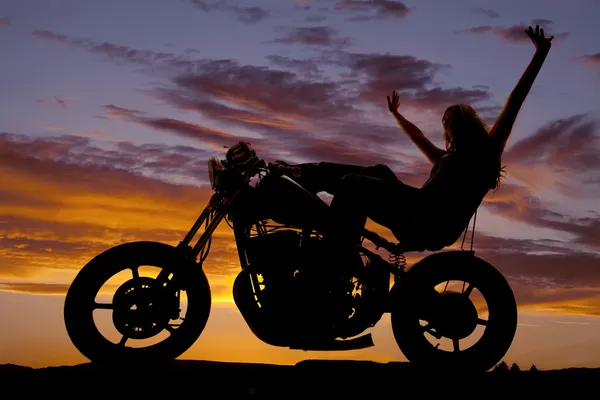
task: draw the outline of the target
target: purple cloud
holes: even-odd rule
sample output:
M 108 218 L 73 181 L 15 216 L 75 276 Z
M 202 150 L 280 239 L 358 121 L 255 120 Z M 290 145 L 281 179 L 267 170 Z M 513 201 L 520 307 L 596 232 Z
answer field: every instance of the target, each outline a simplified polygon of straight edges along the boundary
M 247 6 L 233 5 L 223 0 L 216 1 L 198 0 L 190 0 L 193 5 L 205 12 L 219 11 L 224 12 L 230 12 L 234 14 L 240 22 L 248 24 L 254 24 L 271 17 L 271 13 L 263 8 L 255 6 Z
M 490 34 L 507 41 L 514 43 L 529 43 L 530 39 L 524 31 L 529 27 L 524 24 L 519 24 L 507 27 L 503 27 L 487 25 L 478 26 L 462 30 L 455 31 L 454 34 Z M 571 34 L 568 32 L 550 33 L 547 28 L 543 30 L 546 37 L 554 36 L 554 41 L 567 39 Z M 553 25 L 553 22 L 545 19 L 534 19 L 531 23 L 532 27 L 542 22 L 546 25 Z
M 356 13 L 367 13 L 372 12 L 372 14 L 360 15 L 350 17 L 349 20 L 359 21 L 364 20 L 391 18 L 405 18 L 410 14 L 410 10 L 402 1 L 386 0 L 337 0 L 334 6 L 334 10 L 338 11 Z
M 339 36 L 337 32 L 333 28 L 326 26 L 319 26 L 317 27 L 280 28 L 277 30 L 283 32 L 282 36 L 272 41 L 272 43 L 289 44 L 300 44 L 310 46 L 319 46 L 341 48 L 350 45 L 353 41 L 348 37 Z
M 472 8 L 472 12 L 479 15 L 483 15 L 493 19 L 494 18 L 499 18 L 500 14 L 496 11 L 491 9 L 486 9 L 478 7 Z
M 600 51 L 599 53 L 593 54 L 584 55 L 576 58 L 576 60 L 589 64 L 595 67 L 599 67 L 600 65 Z

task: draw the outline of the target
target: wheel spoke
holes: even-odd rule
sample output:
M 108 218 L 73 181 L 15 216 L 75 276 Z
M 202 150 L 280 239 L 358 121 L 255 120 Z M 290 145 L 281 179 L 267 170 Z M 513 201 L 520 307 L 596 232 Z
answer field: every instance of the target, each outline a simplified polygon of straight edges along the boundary
M 477 321 L 478 325 L 482 325 L 487 326 L 488 324 L 488 320 L 483 320 L 485 319 L 478 318 Z
M 433 330 L 433 328 L 430 323 L 426 323 L 428 324 L 421 326 L 422 332 L 424 333 L 426 332 L 430 334 L 436 338 L 439 339 L 443 337 Z
M 475 287 L 471 284 L 470 283 L 466 290 L 463 291 L 463 295 L 466 297 L 469 297 L 472 292 L 474 288 Z
M 124 334 L 118 344 L 120 346 L 124 347 L 127 340 L 128 340 L 128 336 L 125 335 Z
M 140 277 L 138 267 L 140 266 L 136 266 L 131 268 L 132 271 L 132 275 L 134 279 L 139 279 Z
M 159 273 L 155 279 L 157 283 L 161 286 L 166 286 L 169 280 L 171 273 L 169 270 L 163 268 Z
M 431 333 L 431 324 L 429 323 L 425 324 L 427 325 L 422 325 L 421 328 L 423 332 L 427 332 Z
M 99 303 L 95 302 L 94 305 L 94 309 L 113 309 L 114 305 L 111 303 Z
M 459 352 L 460 350 L 459 344 L 459 340 L 458 339 L 454 339 L 452 340 L 453 344 L 454 352 Z

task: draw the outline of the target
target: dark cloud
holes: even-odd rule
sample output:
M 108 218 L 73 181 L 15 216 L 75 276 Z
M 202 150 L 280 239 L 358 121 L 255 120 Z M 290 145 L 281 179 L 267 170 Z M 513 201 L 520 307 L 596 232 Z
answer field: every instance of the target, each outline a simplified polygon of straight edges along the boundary
M 569 233 L 575 236 L 574 243 L 591 247 L 591 248 L 600 249 L 600 220 L 597 218 L 576 218 L 554 211 L 549 207 L 545 206 L 542 201 L 533 196 L 524 196 L 521 200 L 517 199 L 498 202 L 487 203 L 485 208 L 507 219 L 549 229 L 556 231 Z
M 304 19 L 308 22 L 310 22 L 319 23 L 327 20 L 329 18 L 325 15 L 310 15 L 312 16 L 308 16 Z
M 580 114 L 565 118 L 549 122 L 525 138 L 509 146 L 504 156 L 504 160 L 513 171 L 513 176 L 525 183 L 533 186 L 540 185 L 544 182 L 552 182 L 553 188 L 568 196 L 580 196 L 593 193 L 596 187 L 593 183 L 594 178 L 600 175 L 600 160 L 598 156 L 600 149 L 600 134 L 597 121 L 584 114 Z
M 298 11 L 308 11 L 312 9 L 312 5 L 310 4 L 303 4 L 296 2 L 294 9 Z
M 92 41 L 88 39 L 76 38 L 71 38 L 65 35 L 43 30 L 31 31 L 31 35 L 37 38 L 54 42 L 66 44 L 85 49 L 92 53 L 104 55 L 114 62 L 134 63 L 155 69 L 180 67 L 178 68 L 193 68 L 193 64 L 190 60 L 189 56 L 178 56 L 173 53 L 148 50 L 136 49 L 126 46 L 113 44 L 108 42 L 100 43 Z
M 348 18 L 350 21 L 362 21 L 374 19 L 395 18 L 405 18 L 412 12 L 402 1 L 388 0 L 337 0 L 333 8 L 335 11 L 348 12 L 360 15 L 354 15 Z
M 248 24 L 254 24 L 271 17 L 271 13 L 263 8 L 256 6 L 243 6 L 230 4 L 223 0 L 216 1 L 198 0 L 190 0 L 196 7 L 205 12 L 219 11 L 224 12 L 231 12 L 237 17 L 238 21 Z
M 55 96 L 54 98 L 57 104 L 63 109 L 67 109 L 68 107 L 66 100 L 59 98 Z
M 507 27 L 503 27 L 487 25 L 478 26 L 462 30 L 455 31 L 454 34 L 490 34 L 507 41 L 514 43 L 530 43 L 530 38 L 524 31 L 529 27 L 524 24 L 519 24 Z M 554 36 L 554 41 L 567 39 L 571 34 L 568 32 L 560 32 L 556 33 L 549 31 L 547 26 L 548 25 L 553 25 L 552 21 L 539 19 L 533 19 L 531 25 L 535 27 L 536 24 L 543 22 L 547 25 L 543 26 L 545 36 L 547 37 Z
M 167 89 L 166 88 L 153 90 L 153 95 L 170 105 L 187 111 L 191 110 L 199 113 L 204 117 L 215 121 L 224 122 L 233 129 L 237 128 L 250 129 L 271 136 L 290 136 L 301 129 L 296 126 L 294 122 L 287 121 L 284 117 L 278 117 L 277 114 L 271 114 L 263 111 L 226 105 L 216 101 L 212 98 L 203 98 L 202 93 L 194 92 L 187 90 Z M 215 131 L 218 135 L 217 139 L 220 140 L 224 137 L 231 139 L 233 134 L 220 131 Z M 235 136 L 241 140 L 250 140 L 250 138 L 237 135 Z M 147 119 L 141 122 L 147 123 Z
M 0 282 L 0 291 L 12 292 L 39 295 L 65 295 L 70 287 L 71 283 L 49 283 L 37 281 L 27 282 Z M 219 298 L 228 297 L 231 292 L 231 285 L 221 281 L 221 276 L 209 272 L 208 276 L 210 284 L 211 294 L 213 299 L 218 300 Z M 103 286 L 103 291 L 112 289 L 113 293 L 117 289 L 117 285 L 111 282 Z
M 347 76 L 354 79 L 358 82 L 358 94 L 361 99 L 380 105 L 387 95 L 394 89 L 400 93 L 403 104 L 420 109 L 434 110 L 439 113 L 452 104 L 461 103 L 475 104 L 490 99 L 490 93 L 482 89 L 444 88 L 437 86 L 434 79 L 436 73 L 450 68 L 449 66 L 410 56 L 403 56 L 387 54 L 367 54 L 340 52 L 330 58 L 329 62 L 348 68 L 350 72 Z
M 49 31 L 43 30 L 37 30 L 32 32 L 32 36 L 43 39 L 48 40 L 59 42 L 73 42 L 73 40 L 64 35 L 57 34 Z
M 108 116 L 117 118 L 123 121 L 137 124 L 145 126 L 155 130 L 171 133 L 180 136 L 184 138 L 191 139 L 198 143 L 211 148 L 221 148 L 226 145 L 242 140 L 250 141 L 248 137 L 240 136 L 221 130 L 172 118 L 156 117 L 149 117 L 141 111 L 123 108 L 112 105 L 105 105 L 104 107 L 109 110 Z M 175 92 L 157 90 L 156 95 L 164 100 L 188 110 L 197 108 L 204 109 L 202 103 L 195 103 L 182 97 L 178 97 Z M 227 107 L 220 106 L 216 103 L 205 103 L 206 107 L 214 109 L 219 108 L 227 109 Z
M 186 146 L 137 145 L 127 142 L 114 143 L 106 148 L 96 147 L 89 138 L 66 136 L 37 138 L 3 133 L 0 137 L 0 173 L 3 177 L 0 199 L 3 209 L 0 213 L 0 276 L 30 277 L 49 270 L 73 271 L 82 266 L 93 256 L 116 244 L 139 240 L 155 240 L 175 245 L 180 241 L 198 216 L 212 192 L 207 185 L 207 158 L 211 155 L 224 156 L 224 150 L 210 152 Z M 231 237 L 218 230 L 210 254 L 225 261 L 207 267 L 209 272 L 230 275 L 236 270 L 235 254 L 230 250 Z
M 125 108 L 110 104 L 103 107 L 109 111 L 107 115 L 113 117 L 135 117 L 140 115 L 143 114 L 141 111 L 130 109 Z
M 202 126 L 179 120 L 170 118 L 148 118 L 146 119 L 138 119 L 137 122 L 152 128 L 177 133 L 184 137 L 195 139 L 204 144 L 214 144 L 223 146 L 224 144 L 233 143 L 244 138 L 224 132 Z
M 555 232 L 562 232 L 571 237 L 560 242 L 551 243 L 551 247 L 530 249 L 520 249 L 522 250 L 568 254 L 580 251 L 582 247 L 597 251 L 600 247 L 600 220 L 597 213 L 591 212 L 586 216 L 574 217 L 558 211 L 550 204 L 532 194 L 532 189 L 525 186 L 503 183 L 497 192 L 489 194 L 482 205 L 485 209 L 506 219 L 536 227 L 545 228 Z M 510 175 L 512 169 L 516 169 L 520 166 L 509 163 L 508 171 Z M 576 198 L 580 193 L 570 192 L 566 194 Z M 527 165 L 527 160 L 522 162 Z
M 153 71 L 158 68 L 165 68 L 177 76 L 172 79 L 178 89 L 204 101 L 207 97 L 243 101 L 264 112 L 276 111 L 312 120 L 325 116 L 334 119 L 342 114 L 350 115 L 359 113 L 358 104 L 365 101 L 379 106 L 386 95 L 394 89 L 400 91 L 405 104 L 420 108 L 429 108 L 439 112 L 453 103 L 485 101 L 489 98 L 488 92 L 480 89 L 442 88 L 434 81 L 434 75 L 448 66 L 409 56 L 352 53 L 331 49 L 322 51 L 321 55 L 302 64 L 294 63 L 296 67 L 305 69 L 300 74 L 290 70 L 281 70 L 249 65 L 241 65 L 233 60 L 197 60 L 175 54 L 134 49 L 108 43 L 98 44 L 85 39 L 72 39 L 49 32 L 37 33 L 38 36 L 83 47 L 92 52 L 103 52 L 112 60 L 125 61 L 148 66 Z M 314 70 L 313 66 L 331 66 L 344 69 L 337 80 L 326 79 L 319 75 L 306 75 L 307 71 Z M 276 56 L 270 60 L 281 65 L 289 65 L 293 61 Z M 322 42 L 327 44 L 327 32 Z
M 527 282 L 533 286 L 559 288 L 592 288 L 600 290 L 600 257 L 595 254 L 578 253 L 572 254 L 524 254 L 515 252 L 507 254 L 486 254 L 486 260 L 497 267 L 501 272 L 512 279 Z
M 281 32 L 281 36 L 271 42 L 273 43 L 288 44 L 298 44 L 310 46 L 319 46 L 341 48 L 350 45 L 352 42 L 351 38 L 340 36 L 337 31 L 330 27 L 326 26 L 319 26 L 315 27 L 305 27 L 283 28 L 278 28 L 277 31 Z
M 330 51 L 310 60 L 294 60 L 279 56 L 270 57 L 271 67 L 247 65 L 231 60 L 198 60 L 174 54 L 139 50 L 107 43 L 102 44 L 41 31 L 35 36 L 84 48 L 115 60 L 156 67 L 163 66 L 173 73 L 168 85 L 148 92 L 177 109 L 198 113 L 205 122 L 201 125 L 131 109 L 124 104 L 104 106 L 109 117 L 194 139 L 197 143 L 208 146 L 209 150 L 182 146 L 138 145 L 122 142 L 100 147 L 88 138 L 73 136 L 38 138 L 0 134 L 0 173 L 8 178 L 0 192 L 3 205 L 24 205 L 35 214 L 0 217 L 2 268 L 20 272 L 17 266 L 40 261 L 36 268 L 59 266 L 81 265 L 81 259 L 114 243 L 141 238 L 156 238 L 175 244 L 192 224 L 210 191 L 206 188 L 206 158 L 241 137 L 260 145 L 260 155 L 298 161 L 328 160 L 369 165 L 386 162 L 409 184 L 423 183 L 431 166 L 400 153 L 407 140 L 386 112 L 385 95 L 395 89 L 401 92 L 403 103 L 425 110 L 438 110 L 457 102 L 480 103 L 490 99 L 486 87 L 444 88 L 434 78 L 448 67 L 415 57 Z M 585 295 L 574 290 L 597 285 L 598 275 L 594 256 L 580 252 L 569 242 L 536 241 L 486 237 L 477 233 L 476 246 L 514 283 L 521 302 L 557 300 Z M 505 154 L 509 174 L 533 166 L 552 166 L 578 174 L 597 171 L 594 124 L 580 115 L 548 124 L 508 149 Z M 513 220 L 572 234 L 574 244 L 597 248 L 600 242 L 598 218 L 572 218 L 555 211 L 521 186 L 504 184 L 496 197 L 486 198 L 485 208 Z M 235 260 L 235 252 L 227 247 L 232 241 L 216 240 L 211 255 Z M 326 66 L 342 70 L 337 80 L 324 77 L 318 69 Z M 208 267 L 231 276 L 239 265 L 232 263 Z M 366 114 L 358 105 L 380 106 L 381 113 Z M 542 295 L 546 287 L 560 286 L 562 294 Z M 237 129 L 253 132 L 253 137 L 235 134 Z M 17 183 L 27 182 L 32 191 L 20 190 Z M 214 122 L 236 129 L 216 129 Z M 171 183 L 187 179 L 188 184 Z M 481 32 L 495 33 L 492 27 Z
M 335 81 L 304 80 L 293 72 L 285 71 L 250 65 L 242 65 L 232 60 L 219 60 L 221 61 L 208 62 L 201 66 L 193 74 L 183 74 L 175 78 L 174 82 L 180 89 L 185 90 L 195 95 L 214 97 L 250 106 L 263 112 L 268 112 L 275 116 L 283 114 L 290 116 L 311 118 L 318 117 L 334 118 L 338 116 L 345 115 L 352 111 L 348 100 L 340 95 L 340 89 Z
M 575 301 L 600 296 L 600 259 L 597 255 L 584 253 L 562 254 L 526 254 L 514 252 L 506 253 L 487 254 L 480 256 L 495 267 L 506 277 L 515 295 L 517 303 L 520 307 L 539 304 L 553 303 L 558 307 L 562 303 Z M 597 304 L 589 309 L 578 311 L 587 314 L 600 314 L 600 308 Z
M 315 60 L 311 59 L 292 59 L 288 57 L 277 55 L 266 56 L 267 58 L 274 66 L 283 68 L 283 69 L 295 72 L 307 78 L 316 78 L 321 76 L 322 72 L 318 64 Z
M 496 11 L 491 9 L 486 9 L 478 7 L 472 9 L 473 13 L 486 16 L 493 19 L 494 18 L 499 18 L 500 14 Z
M 585 114 L 578 114 L 567 118 L 563 118 L 551 121 L 540 128 L 532 134 L 510 146 L 504 157 L 508 162 L 515 162 L 527 164 L 538 163 L 544 163 L 562 170 L 572 170 L 578 173 L 600 169 L 600 159 L 597 154 L 600 149 L 600 140 L 597 121 L 591 119 Z
M 35 102 L 37 104 L 49 104 L 51 103 L 56 105 L 62 109 L 64 110 L 69 108 L 69 106 L 70 102 L 69 102 L 64 98 L 57 96 L 52 96 L 54 97 L 50 100 L 42 99 L 36 99 Z
M 477 256 L 488 262 L 502 273 L 509 283 L 514 293 L 519 307 L 525 307 L 553 303 L 557 310 L 562 307 L 564 302 L 586 301 L 590 298 L 600 298 L 600 257 L 597 252 L 588 252 L 584 249 L 578 248 L 562 241 L 545 239 L 539 240 L 526 240 L 491 236 L 481 232 L 481 225 L 476 232 L 473 248 Z M 586 314 L 600 314 L 600 303 L 594 302 L 588 309 L 578 311 Z M 465 242 L 465 248 L 470 249 L 470 231 Z M 462 238 L 456 243 L 461 244 Z
M 191 74 L 182 74 L 174 79 L 175 88 L 164 88 L 154 91 L 154 95 L 181 109 L 198 111 L 203 117 L 238 127 L 249 128 L 262 133 L 269 142 L 265 149 L 273 153 L 280 150 L 286 153 L 294 152 L 289 157 L 309 157 L 308 150 L 314 148 L 314 155 L 329 154 L 329 158 L 346 161 L 350 159 L 344 153 L 352 154 L 355 142 L 359 140 L 363 147 L 375 150 L 375 154 L 390 153 L 389 145 L 399 146 L 405 138 L 398 135 L 398 129 L 391 120 L 387 125 L 373 121 L 356 106 L 359 101 L 376 101 L 379 106 L 386 97 L 382 91 L 379 99 L 360 96 L 360 92 L 353 97 L 347 84 L 343 82 L 327 81 L 303 77 L 292 72 L 240 64 L 231 60 L 221 60 L 202 65 Z M 356 60 L 361 55 L 344 54 L 342 58 L 338 53 L 336 61 L 328 57 L 326 62 L 353 71 L 357 78 L 367 78 L 367 83 L 357 86 L 364 89 L 368 83 L 374 84 L 387 77 L 378 67 L 377 60 L 371 60 L 368 55 Z M 405 63 L 413 64 L 395 69 L 395 77 L 399 79 L 397 87 L 418 88 L 433 78 L 431 74 L 421 79 L 425 63 L 435 69 L 433 64 L 409 58 Z M 423 92 L 420 99 L 415 96 L 415 104 L 430 105 L 435 97 L 446 92 L 440 89 L 439 93 Z M 323 152 L 317 148 L 317 144 L 334 143 L 339 150 L 335 152 Z M 357 163 L 386 159 L 371 156 L 367 158 L 354 158 Z M 260 138 L 252 140 L 260 145 L 265 142 Z M 382 116 L 387 114 L 382 106 Z
M 223 130 L 160 116 L 153 117 L 119 106 L 108 107 L 109 116 L 197 140 L 201 144 L 222 148 L 224 142 L 247 138 L 259 148 L 264 157 L 277 157 L 277 151 L 292 159 L 311 159 L 328 156 L 327 160 L 345 162 L 353 159 L 356 164 L 388 161 L 395 169 L 404 170 L 412 161 L 404 155 L 389 158 L 387 154 L 401 154 L 400 147 L 408 142 L 404 135 L 398 135 L 398 128 L 387 112 L 385 96 L 395 89 L 400 92 L 403 106 L 432 111 L 440 115 L 447 106 L 457 103 L 481 103 L 489 100 L 489 93 L 482 89 L 444 88 L 435 81 L 435 74 L 450 67 L 414 57 L 385 54 L 363 54 L 327 49 L 309 60 L 292 60 L 279 56 L 269 57 L 273 67 L 244 65 L 232 60 L 198 60 L 173 54 L 138 50 L 111 44 L 100 45 L 86 40 L 74 40 L 55 34 L 43 34 L 50 38 L 81 46 L 92 52 L 104 51 L 110 59 L 146 65 L 151 69 L 166 67 L 171 74 L 171 85 L 147 91 L 157 98 L 178 109 L 197 112 L 210 121 L 226 127 Z M 317 72 L 319 67 L 336 69 L 341 72 L 336 79 L 328 78 Z M 261 134 L 258 138 L 235 133 L 239 128 Z M 358 145 L 372 151 L 372 155 L 352 150 Z M 381 111 L 367 113 L 362 105 L 374 106 Z M 479 110 L 490 109 L 484 104 L 479 104 Z M 410 179 L 416 178 L 409 173 Z
M 59 295 L 66 294 L 69 287 L 69 284 L 31 282 L 31 283 L 18 282 L 14 282 L 4 283 L 0 282 L 0 290 L 5 291 L 13 292 L 34 294 L 43 295 Z
M 597 253 L 585 251 L 556 240 L 528 240 L 491 236 L 481 232 L 482 228 L 480 223 L 475 235 L 473 250 L 478 257 L 489 263 L 507 279 L 515 295 L 518 307 L 526 307 L 551 303 L 558 309 L 565 302 L 585 301 L 590 298 L 600 297 L 600 257 Z M 588 314 L 600 314 L 600 303 L 596 303 L 585 310 L 578 310 Z M 470 231 L 465 242 L 465 249 L 470 249 Z M 462 236 L 457 242 L 458 247 L 462 240 Z
M 206 177 L 206 160 L 216 152 L 183 146 L 167 146 L 155 144 L 135 145 L 128 142 L 120 142 L 100 147 L 96 146 L 89 138 L 77 136 L 42 137 L 38 138 L 5 133 L 0 133 L 0 147 L 1 163 L 5 168 L 27 165 L 27 170 L 39 177 L 46 176 L 61 168 L 61 176 L 54 179 L 64 178 L 66 184 L 73 174 L 68 171 L 71 166 L 87 167 L 82 173 L 98 173 L 101 177 L 105 172 L 107 176 L 106 184 L 111 183 L 108 175 L 126 173 L 142 177 L 157 176 L 195 183 L 199 185 L 207 184 Z M 85 178 L 81 181 L 73 179 L 73 182 L 88 187 Z M 54 166 L 49 170 L 45 168 L 46 163 Z M 123 182 L 125 191 L 127 182 Z M 89 185 L 94 185 L 93 181 Z
M 595 66 L 600 66 L 600 51 L 599 53 L 586 55 L 580 56 L 575 59 L 589 64 Z
M 535 25 L 546 26 L 554 25 L 554 22 L 551 20 L 546 19 L 542 18 L 537 18 L 539 19 L 534 19 L 531 21 L 531 25 L 535 27 Z

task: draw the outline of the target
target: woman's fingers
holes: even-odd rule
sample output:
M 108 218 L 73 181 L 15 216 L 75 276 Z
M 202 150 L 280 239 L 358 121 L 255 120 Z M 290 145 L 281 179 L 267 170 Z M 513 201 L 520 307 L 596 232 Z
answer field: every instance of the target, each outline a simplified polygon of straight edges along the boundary
M 394 109 L 397 109 L 399 105 L 399 96 L 397 92 L 393 90 L 392 94 L 392 98 L 390 100 L 390 95 L 386 96 L 387 100 L 388 106 L 390 109 L 390 111 L 394 111 Z

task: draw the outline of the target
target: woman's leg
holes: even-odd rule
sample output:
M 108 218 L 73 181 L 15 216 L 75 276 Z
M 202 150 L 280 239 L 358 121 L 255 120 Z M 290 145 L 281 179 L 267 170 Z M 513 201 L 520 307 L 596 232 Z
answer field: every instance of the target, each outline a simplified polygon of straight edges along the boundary
M 318 163 L 289 164 L 285 164 L 286 170 L 283 171 L 302 186 L 313 193 L 326 192 L 335 195 L 338 189 L 338 186 L 343 177 L 350 174 L 359 174 L 366 175 L 383 179 L 398 180 L 393 171 L 388 167 L 382 164 L 366 167 L 357 165 L 327 162 L 316 162 Z
M 341 179 L 330 207 L 332 222 L 330 234 L 334 245 L 345 254 L 359 243 L 367 218 L 395 232 L 409 232 L 413 227 L 414 213 L 418 202 L 419 190 L 405 184 L 398 180 L 382 179 L 360 174 L 348 174 Z

